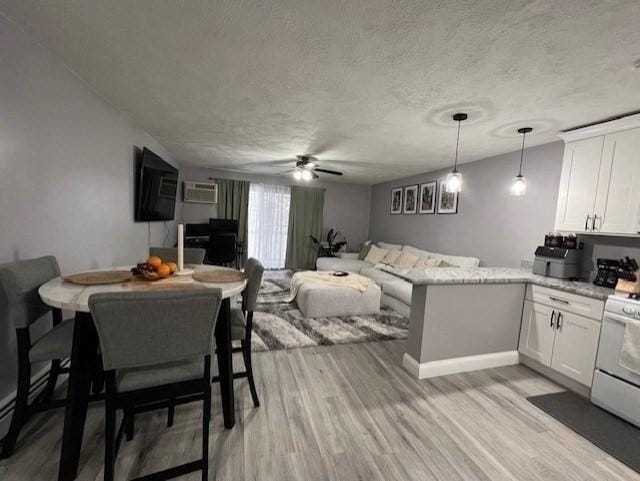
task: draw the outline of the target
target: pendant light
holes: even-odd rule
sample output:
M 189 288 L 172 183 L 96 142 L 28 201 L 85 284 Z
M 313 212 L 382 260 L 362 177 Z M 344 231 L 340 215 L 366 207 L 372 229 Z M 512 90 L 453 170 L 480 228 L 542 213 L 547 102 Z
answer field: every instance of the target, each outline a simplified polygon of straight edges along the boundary
M 511 194 L 515 196 L 523 196 L 526 192 L 526 179 L 522 173 L 523 160 L 526 134 L 532 132 L 533 129 L 529 127 L 524 127 L 517 130 L 518 134 L 522 134 L 522 142 L 519 172 L 515 178 L 511 188 Z
M 456 193 L 460 192 L 462 184 L 462 175 L 457 169 L 458 154 L 460 134 L 461 122 L 467 119 L 468 115 L 465 113 L 457 113 L 453 115 L 453 120 L 458 122 L 457 138 L 454 165 L 452 172 L 448 174 L 445 183 L 447 192 L 452 193 Z

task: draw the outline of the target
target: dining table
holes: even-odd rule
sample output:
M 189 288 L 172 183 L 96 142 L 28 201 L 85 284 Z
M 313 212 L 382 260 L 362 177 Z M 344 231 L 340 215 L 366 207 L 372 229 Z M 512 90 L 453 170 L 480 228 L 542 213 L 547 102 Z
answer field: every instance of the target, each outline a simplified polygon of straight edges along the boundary
M 246 280 L 227 282 L 203 282 L 196 280 L 191 275 L 173 276 L 152 282 L 133 278 L 128 281 L 113 284 L 93 285 L 79 285 L 64 280 L 64 276 L 55 278 L 42 285 L 38 291 L 43 302 L 50 306 L 75 313 L 75 320 L 69 370 L 68 386 L 58 476 L 58 481 L 71 481 L 77 477 L 86 416 L 91 395 L 91 383 L 98 356 L 98 336 L 90 311 L 88 302 L 91 295 L 98 293 L 112 292 L 137 292 L 156 289 L 201 287 L 221 289 L 223 298 L 219 313 L 214 335 L 220 383 L 220 388 L 224 425 L 229 430 L 235 425 L 230 314 L 231 305 L 230 300 L 242 292 L 246 286 Z M 207 265 L 188 265 L 194 272 L 216 269 L 234 270 L 227 267 Z M 127 271 L 133 266 L 123 266 L 106 269 L 98 269 L 91 272 L 110 270 Z

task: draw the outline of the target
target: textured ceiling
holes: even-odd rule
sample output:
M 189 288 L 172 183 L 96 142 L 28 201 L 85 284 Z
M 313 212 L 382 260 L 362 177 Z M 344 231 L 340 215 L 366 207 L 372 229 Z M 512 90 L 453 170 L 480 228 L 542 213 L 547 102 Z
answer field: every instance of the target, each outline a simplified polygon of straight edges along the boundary
M 461 142 L 463 162 L 519 149 L 516 128 L 527 124 L 535 128 L 529 146 L 557 140 L 556 131 L 640 109 L 640 71 L 631 68 L 640 55 L 640 0 L 529 0 L 435 1 L 417 0 L 298 0 L 284 1 L 68 0 L 64 1 L 0 0 L 0 11 L 38 37 L 98 93 L 145 128 L 184 163 L 274 173 L 285 170 L 274 162 L 303 153 L 317 154 L 323 167 L 345 170 L 344 181 L 372 183 L 447 166 L 452 160 L 456 131 L 450 115 L 459 110 L 468 111 L 471 117 L 463 126 Z

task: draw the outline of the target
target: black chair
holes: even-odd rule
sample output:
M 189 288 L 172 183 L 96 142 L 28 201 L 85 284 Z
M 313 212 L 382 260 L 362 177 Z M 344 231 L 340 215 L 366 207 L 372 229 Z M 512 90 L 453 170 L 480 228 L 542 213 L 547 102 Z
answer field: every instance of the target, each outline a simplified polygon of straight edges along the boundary
M 6 319 L 14 325 L 17 343 L 18 369 L 17 389 L 14 410 L 9 429 L 3 443 L 0 458 L 9 458 L 13 453 L 21 429 L 33 414 L 48 409 L 64 406 L 65 400 L 52 400 L 59 374 L 69 372 L 60 366 L 64 359 L 70 357 L 73 335 L 74 319 L 63 320 L 61 311 L 50 307 L 43 303 L 38 293 L 39 286 L 60 275 L 58 264 L 53 255 L 39 258 L 21 261 L 0 266 L 0 318 Z M 30 405 L 29 398 L 32 371 L 31 364 L 41 362 L 51 362 L 46 386 Z M 32 343 L 30 327 L 44 316 L 52 312 L 53 327 Z
M 146 410 L 165 408 L 168 400 L 192 399 L 203 401 L 202 452 L 200 459 L 144 476 L 137 480 L 165 480 L 200 470 L 204 481 L 208 479 L 209 431 L 211 408 L 210 359 L 214 332 L 222 297 L 220 289 L 196 289 L 153 292 L 106 293 L 90 296 L 89 304 L 99 337 L 105 371 L 106 385 L 105 456 L 104 481 L 113 481 L 117 452 L 131 415 L 139 408 Z M 125 412 L 122 422 L 116 433 L 116 412 L 119 408 Z
M 239 248 L 238 237 L 239 225 L 237 220 L 227 219 L 217 219 L 211 218 L 209 221 L 209 241 L 205 263 L 217 265 L 238 266 L 238 256 Z
M 251 346 L 251 341 L 253 325 L 253 315 L 262 281 L 264 270 L 263 265 L 256 258 L 249 258 L 245 266 L 245 272 L 247 276 L 247 285 L 242 294 L 242 304 L 241 309 L 231 309 L 231 336 L 232 340 L 240 341 L 240 347 L 233 348 L 233 352 L 241 352 L 242 354 L 245 366 L 245 371 L 233 373 L 234 379 L 243 378 L 247 377 L 254 405 L 256 408 L 260 405 L 257 393 L 252 369 Z M 212 380 L 215 382 L 219 382 L 219 377 L 215 376 Z

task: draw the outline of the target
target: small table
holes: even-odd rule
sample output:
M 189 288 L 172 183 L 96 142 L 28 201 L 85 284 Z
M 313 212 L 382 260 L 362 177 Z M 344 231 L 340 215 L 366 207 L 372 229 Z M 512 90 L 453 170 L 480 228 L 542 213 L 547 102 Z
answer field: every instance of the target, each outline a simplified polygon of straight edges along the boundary
M 224 423 L 225 427 L 229 429 L 234 426 L 234 402 L 230 321 L 230 298 L 241 293 L 246 288 L 246 281 L 227 283 L 206 283 L 195 281 L 191 276 L 177 277 L 177 276 L 153 282 L 132 281 L 116 284 L 89 286 L 76 285 L 66 282 L 60 277 L 51 280 L 40 287 L 39 293 L 44 303 L 60 309 L 75 311 L 75 320 L 68 387 L 68 391 L 58 477 L 59 481 L 66 481 L 76 479 L 89 398 L 92 369 L 97 355 L 98 337 L 89 309 L 88 300 L 92 294 L 108 292 L 127 292 L 193 285 L 210 288 L 221 288 L 223 301 L 221 306 L 215 333 Z M 191 265 L 194 270 L 230 269 L 225 267 L 204 265 Z M 130 266 L 99 270 L 129 270 Z

